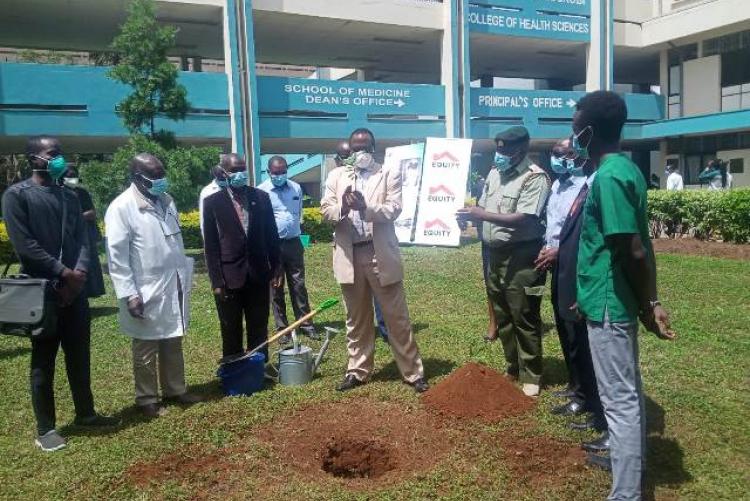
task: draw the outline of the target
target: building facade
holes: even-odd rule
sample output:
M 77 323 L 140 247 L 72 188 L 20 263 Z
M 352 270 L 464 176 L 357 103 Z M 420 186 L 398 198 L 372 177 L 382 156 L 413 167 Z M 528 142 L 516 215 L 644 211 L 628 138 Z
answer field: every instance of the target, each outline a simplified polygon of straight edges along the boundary
M 519 123 L 530 129 L 533 149 L 541 155 L 557 138 L 569 135 L 572 112 L 577 100 L 587 91 L 609 89 L 623 93 L 630 115 L 624 134 L 624 146 L 644 171 L 662 177 L 664 164 L 678 162 L 688 184 L 697 183 L 697 172 L 712 158 L 728 160 L 736 186 L 750 183 L 750 0 L 160 0 L 159 19 L 180 28 L 174 57 L 193 108 L 184 122 L 163 124 L 184 141 L 217 145 L 252 156 L 255 179 L 262 178 L 262 153 L 306 154 L 297 165 L 300 172 L 322 167 L 312 156 L 331 152 L 336 142 L 356 127 L 370 127 L 378 138 L 378 148 L 420 140 L 427 136 L 474 138 L 476 154 L 489 156 L 496 132 Z M 29 134 L 50 133 L 64 137 L 69 150 L 106 153 L 124 141 L 126 134 L 114 107 L 128 90 L 108 79 L 102 56 L 125 17 L 125 0 L 5 0 L 0 28 L 0 98 L 0 152 L 18 152 Z M 30 63 L 18 53 L 31 50 L 74 54 L 68 59 Z

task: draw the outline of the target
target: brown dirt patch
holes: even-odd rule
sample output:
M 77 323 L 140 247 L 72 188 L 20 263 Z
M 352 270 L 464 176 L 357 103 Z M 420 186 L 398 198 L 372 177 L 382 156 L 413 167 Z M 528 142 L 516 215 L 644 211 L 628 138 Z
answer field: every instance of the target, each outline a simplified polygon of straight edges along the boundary
M 674 239 L 656 239 L 652 241 L 655 252 L 683 254 L 706 257 L 712 257 L 743 260 L 750 260 L 750 245 L 733 244 L 724 242 L 702 241 L 692 238 L 678 238 Z
M 284 467 L 298 472 L 314 481 L 336 481 L 354 489 L 373 488 L 393 483 L 429 470 L 445 458 L 460 442 L 461 431 L 450 427 L 437 417 L 423 410 L 385 402 L 357 399 L 342 402 L 314 404 L 279 418 L 270 426 L 258 432 L 256 436 L 270 447 Z
M 512 478 L 522 484 L 534 487 L 556 485 L 584 470 L 585 460 L 585 453 L 577 445 L 559 441 L 546 436 L 535 436 L 520 438 L 503 434 L 501 445 L 504 449 L 508 464 L 513 473 Z
M 521 415 L 531 410 L 535 403 L 534 399 L 526 396 L 510 381 L 502 374 L 486 366 L 472 362 L 465 365 L 455 371 L 423 395 L 422 400 L 425 406 L 447 416 L 461 418 L 477 419 L 490 423 L 497 422 L 509 417 Z
M 227 480 L 238 467 L 227 458 L 232 455 L 232 451 L 228 451 L 222 454 L 214 453 L 209 453 L 196 447 L 193 447 L 166 454 L 154 461 L 136 463 L 126 470 L 125 477 L 131 484 L 140 487 L 146 487 L 151 483 L 161 484 L 165 482 L 172 482 L 184 485 L 190 485 L 193 492 L 193 499 L 203 499 L 209 497 L 208 493 L 224 489 L 227 484 Z

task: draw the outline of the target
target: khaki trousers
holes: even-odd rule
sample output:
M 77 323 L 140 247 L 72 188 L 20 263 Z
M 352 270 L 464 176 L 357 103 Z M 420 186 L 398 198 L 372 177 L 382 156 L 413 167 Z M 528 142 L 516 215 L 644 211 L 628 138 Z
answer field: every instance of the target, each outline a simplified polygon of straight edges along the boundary
M 373 320 L 373 295 L 380 305 L 389 334 L 389 343 L 395 360 L 404 380 L 410 384 L 424 376 L 423 363 L 412 330 L 402 281 L 385 287 L 379 284 L 377 265 L 372 245 L 354 246 L 354 284 L 341 284 L 347 316 L 347 340 L 349 357 L 347 375 L 352 375 L 361 381 L 365 381 L 371 376 L 374 364 L 375 332 Z
M 176 397 L 186 393 L 186 388 L 184 374 L 184 364 L 182 346 L 182 336 L 165 339 L 151 340 L 133 339 L 132 344 L 133 366 L 136 401 L 137 405 L 142 406 L 159 402 L 158 386 L 161 382 L 162 395 L 166 398 Z

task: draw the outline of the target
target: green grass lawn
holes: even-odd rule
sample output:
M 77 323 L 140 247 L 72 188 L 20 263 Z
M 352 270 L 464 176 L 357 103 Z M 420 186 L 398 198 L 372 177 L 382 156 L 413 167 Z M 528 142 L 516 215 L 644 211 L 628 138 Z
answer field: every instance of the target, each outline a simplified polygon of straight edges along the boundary
M 96 434 L 67 426 L 74 418 L 62 357 L 58 357 L 57 390 L 58 426 L 69 439 L 68 449 L 47 455 L 32 446 L 35 428 L 28 392 L 29 345 L 25 339 L 0 338 L 0 458 L 0 499 L 102 498 L 165 499 L 191 498 L 196 493 L 190 481 L 165 481 L 138 488 L 122 475 L 130 465 L 189 447 L 216 452 L 227 450 L 284 414 L 312 402 L 341 400 L 333 388 L 342 376 L 346 358 L 343 335 L 335 340 L 315 382 L 303 388 L 276 387 L 248 398 L 220 399 L 215 373 L 221 347 L 218 323 L 206 276 L 199 273 L 193 297 L 191 330 L 185 341 L 187 379 L 193 389 L 210 396 L 211 400 L 188 409 L 172 408 L 166 417 L 147 423 L 134 411 L 129 339 L 119 333 L 112 294 L 93 302 L 92 367 L 93 388 L 99 412 L 123 416 L 121 428 Z M 662 342 L 651 335 L 642 336 L 641 361 L 649 411 L 649 484 L 657 499 L 740 499 L 749 492 L 748 374 L 750 342 L 747 331 L 750 314 L 750 262 L 669 255 L 658 256 L 661 299 L 671 313 L 679 338 L 675 343 Z M 430 382 L 434 383 L 467 361 L 473 360 L 503 370 L 500 343 L 487 345 L 481 339 L 486 327 L 486 304 L 481 280 L 479 246 L 472 244 L 459 249 L 404 248 L 409 307 Z M 275 461 L 262 446 L 248 448 L 246 469 L 233 478 L 233 499 L 259 499 L 259 488 L 272 483 L 279 486 L 275 496 L 288 499 L 570 499 L 604 499 L 610 480 L 603 472 L 586 470 L 555 490 L 515 490 L 508 488 L 508 470 L 490 442 L 470 457 L 454 454 L 427 473 L 370 491 L 348 491 L 338 482 L 315 484 L 293 473 L 264 479 L 252 465 Z M 388 349 L 378 341 L 375 367 L 386 375 L 356 391 L 358 398 L 395 402 L 408 408 L 420 405 L 411 389 L 400 383 Z M 330 268 L 330 245 L 315 245 L 307 253 L 308 286 L 313 304 L 340 294 Z M 560 387 L 566 379 L 548 298 L 544 303 L 545 339 L 545 380 L 549 389 Z M 537 431 L 573 443 L 589 437 L 568 430 L 564 422 L 547 412 L 553 400 L 545 390 L 532 418 Z M 344 309 L 337 307 L 323 314 L 319 322 L 342 327 Z M 503 433 L 503 425 L 466 424 L 488 433 Z

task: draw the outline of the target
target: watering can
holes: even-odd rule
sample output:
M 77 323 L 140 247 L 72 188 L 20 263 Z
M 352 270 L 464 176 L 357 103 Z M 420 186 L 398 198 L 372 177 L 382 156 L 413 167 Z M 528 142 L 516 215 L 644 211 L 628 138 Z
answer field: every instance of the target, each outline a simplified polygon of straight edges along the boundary
M 329 327 L 325 327 L 326 334 L 325 339 L 318 353 L 314 353 L 312 348 L 299 343 L 296 331 L 292 331 L 293 347 L 279 351 L 278 356 L 278 380 L 280 384 L 290 386 L 298 386 L 306 384 L 312 380 L 329 346 L 331 339 L 340 331 Z

